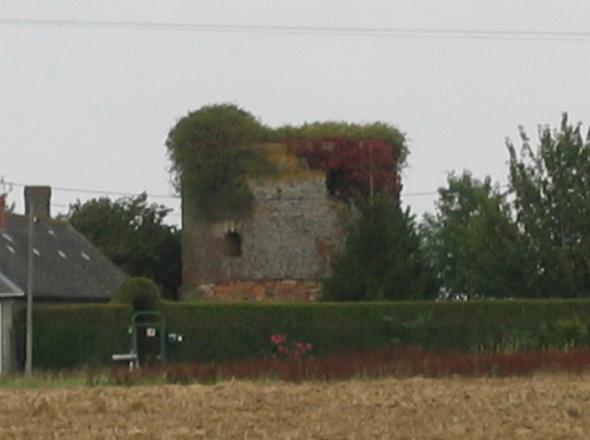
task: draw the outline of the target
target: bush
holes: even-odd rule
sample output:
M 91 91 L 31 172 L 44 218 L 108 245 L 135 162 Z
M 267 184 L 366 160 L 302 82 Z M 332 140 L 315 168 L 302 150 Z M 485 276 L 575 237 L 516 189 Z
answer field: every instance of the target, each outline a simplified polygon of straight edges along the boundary
M 150 279 L 142 277 L 130 277 L 124 281 L 114 294 L 111 301 L 116 304 L 126 304 L 131 305 L 134 311 L 153 310 L 158 308 L 161 302 L 161 295 L 158 286 Z

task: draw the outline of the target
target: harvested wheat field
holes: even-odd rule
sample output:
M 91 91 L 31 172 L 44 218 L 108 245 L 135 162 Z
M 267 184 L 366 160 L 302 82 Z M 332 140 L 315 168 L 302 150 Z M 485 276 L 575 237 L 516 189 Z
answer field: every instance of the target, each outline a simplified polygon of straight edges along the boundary
M 295 384 L 279 383 L 226 382 L 213 385 L 173 385 L 118 387 L 84 387 L 64 389 L 38 389 L 0 390 L 0 439 L 310 439 L 459 439 L 519 439 L 586 439 L 590 437 L 590 381 L 584 376 L 536 376 L 531 378 L 513 378 L 501 379 L 479 378 L 353 380 L 344 382 Z

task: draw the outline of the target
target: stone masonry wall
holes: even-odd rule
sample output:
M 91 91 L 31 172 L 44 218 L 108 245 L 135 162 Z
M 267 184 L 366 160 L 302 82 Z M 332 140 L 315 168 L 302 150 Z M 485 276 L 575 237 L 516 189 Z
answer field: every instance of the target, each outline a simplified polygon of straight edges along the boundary
M 317 295 L 318 281 L 328 274 L 334 254 L 342 245 L 344 235 L 341 216 L 347 207 L 329 196 L 325 183 L 325 175 L 320 172 L 308 172 L 301 176 L 284 179 L 261 179 L 250 182 L 255 201 L 254 211 L 251 217 L 239 222 L 221 222 L 210 225 L 198 224 L 185 217 L 183 244 L 183 298 L 227 296 L 227 285 L 234 292 L 238 286 L 246 292 L 245 297 L 258 299 L 286 297 L 293 299 L 310 300 Z M 229 234 L 237 234 L 241 242 L 241 255 L 232 254 L 228 240 Z M 303 288 L 285 289 L 290 283 L 295 283 Z M 221 286 L 212 290 L 211 285 Z

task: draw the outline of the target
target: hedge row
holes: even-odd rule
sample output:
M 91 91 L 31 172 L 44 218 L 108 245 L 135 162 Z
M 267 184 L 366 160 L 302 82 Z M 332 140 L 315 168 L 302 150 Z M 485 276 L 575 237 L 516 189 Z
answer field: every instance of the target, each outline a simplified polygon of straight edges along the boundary
M 219 361 L 271 355 L 274 347 L 269 337 L 274 334 L 285 334 L 290 341 L 302 341 L 314 344 L 313 355 L 318 356 L 337 352 L 373 349 L 393 344 L 422 346 L 427 349 L 474 351 L 494 349 L 516 349 L 589 344 L 587 330 L 590 323 L 590 300 L 540 300 L 516 301 L 499 301 L 362 303 L 254 304 L 233 304 L 166 302 L 160 306 L 166 319 L 168 332 L 182 334 L 184 341 L 169 346 L 169 360 L 174 361 Z M 130 348 L 129 328 L 132 309 L 126 306 L 109 305 L 36 305 L 34 313 L 34 366 L 39 369 L 52 369 L 110 365 L 111 354 L 127 352 Z M 18 334 L 24 348 L 24 323 Z
M 392 344 L 417 345 L 430 349 L 473 351 L 495 349 L 543 348 L 550 346 L 560 347 L 587 343 L 585 331 L 590 321 L 590 300 L 507 300 L 502 301 L 433 302 L 271 304 L 165 303 L 162 308 L 166 318 L 169 331 L 182 334 L 185 341 L 170 348 L 170 359 L 178 361 L 217 361 L 271 355 L 273 347 L 269 337 L 273 334 L 285 334 L 291 340 L 310 342 L 315 347 L 313 353 L 319 356 L 341 351 L 377 348 Z
M 131 310 L 129 306 L 106 304 L 90 304 L 40 305 L 34 307 L 33 321 L 34 325 L 33 361 L 35 370 L 74 368 L 85 366 L 102 366 L 110 364 L 111 354 L 128 352 L 130 347 L 128 330 L 130 324 Z M 17 337 L 20 354 L 24 362 L 24 339 L 25 335 L 24 326 L 24 309 L 20 315 Z

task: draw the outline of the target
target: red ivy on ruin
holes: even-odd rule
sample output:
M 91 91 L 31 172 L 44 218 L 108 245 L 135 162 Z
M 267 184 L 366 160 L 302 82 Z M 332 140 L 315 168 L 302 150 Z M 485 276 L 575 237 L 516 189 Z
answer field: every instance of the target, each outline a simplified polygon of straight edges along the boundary
M 375 193 L 385 191 L 397 199 L 401 189 L 401 183 L 398 168 L 396 149 L 393 145 L 380 139 L 353 140 L 345 138 L 325 138 L 310 140 L 295 140 L 286 142 L 290 148 L 300 157 L 304 158 L 311 169 L 320 169 L 326 171 L 328 191 L 333 196 L 347 201 L 355 197 L 369 197 L 372 188 Z

